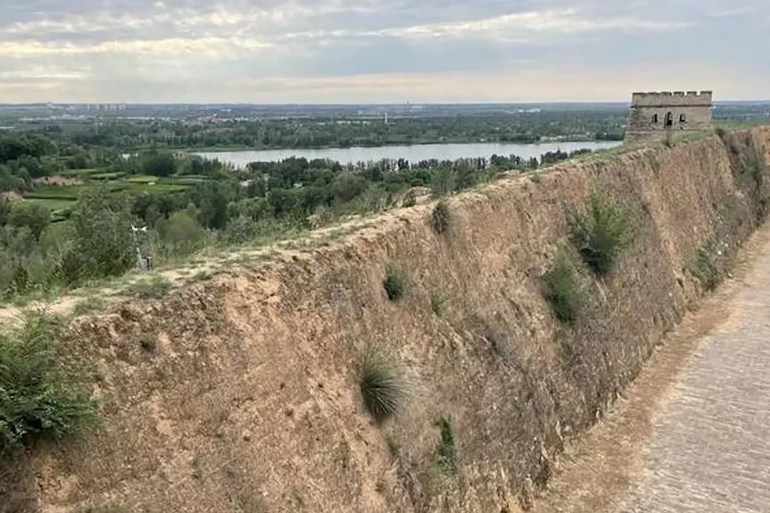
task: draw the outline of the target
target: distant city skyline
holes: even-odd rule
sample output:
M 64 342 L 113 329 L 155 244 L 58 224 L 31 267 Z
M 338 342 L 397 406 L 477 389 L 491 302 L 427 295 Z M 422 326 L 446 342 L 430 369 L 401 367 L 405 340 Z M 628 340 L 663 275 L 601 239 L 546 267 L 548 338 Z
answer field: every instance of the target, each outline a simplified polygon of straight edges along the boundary
M 770 5 L 764 0 L 741 0 L 726 6 L 723 0 L 641 0 L 612 3 L 596 0 L 291 0 L 172 0 L 156 1 L 104 0 L 29 0 L 0 7 L 0 103 L 237 103 L 270 104 L 301 103 L 500 103 L 601 101 L 628 102 L 632 91 L 714 89 L 716 100 L 770 100 L 770 65 L 764 53 L 770 24 Z

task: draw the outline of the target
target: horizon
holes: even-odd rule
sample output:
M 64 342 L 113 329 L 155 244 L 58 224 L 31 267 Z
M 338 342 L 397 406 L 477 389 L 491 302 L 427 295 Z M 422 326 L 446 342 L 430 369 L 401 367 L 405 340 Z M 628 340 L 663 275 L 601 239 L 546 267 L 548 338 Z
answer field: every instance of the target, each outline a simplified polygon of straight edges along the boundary
M 470 101 L 448 102 L 298 102 L 225 102 L 211 101 L 189 102 L 154 102 L 150 101 L 138 102 L 98 101 L 43 101 L 10 103 L 0 102 L 0 107 L 47 106 L 81 106 L 104 105 L 145 106 L 220 106 L 224 107 L 233 106 L 252 106 L 277 107 L 296 106 L 303 107 L 322 106 L 331 107 L 338 106 L 342 107 L 365 106 L 398 106 L 402 107 L 435 106 L 500 106 L 513 105 L 517 106 L 528 105 L 625 105 L 630 106 L 631 100 L 570 100 L 538 101 Z M 714 107 L 723 104 L 749 104 L 753 103 L 764 104 L 770 103 L 770 99 L 758 99 L 722 99 L 713 101 Z
M 770 9 L 763 0 L 741 0 L 727 9 L 722 0 L 636 0 L 619 6 L 596 0 L 428 0 L 417 3 L 401 0 L 162 0 L 150 1 L 108 0 L 32 0 L 3 7 L 0 22 L 0 102 L 15 104 L 45 103 L 126 104 L 357 104 L 554 103 L 625 102 L 635 90 L 712 90 L 734 101 L 755 101 L 770 94 L 770 67 L 760 66 Z

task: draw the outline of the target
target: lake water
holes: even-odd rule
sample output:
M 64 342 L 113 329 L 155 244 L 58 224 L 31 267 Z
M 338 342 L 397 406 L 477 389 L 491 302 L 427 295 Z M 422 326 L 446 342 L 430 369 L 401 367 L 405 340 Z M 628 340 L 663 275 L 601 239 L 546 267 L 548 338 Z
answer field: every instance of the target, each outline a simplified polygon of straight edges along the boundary
M 404 158 L 410 162 L 433 159 L 446 160 L 456 160 L 462 158 L 488 158 L 494 154 L 508 156 L 512 154 L 525 158 L 538 157 L 547 152 L 559 150 L 569 152 L 581 149 L 599 150 L 616 147 L 623 143 L 617 141 L 593 141 L 589 142 L 569 142 L 526 144 L 520 143 L 459 143 L 366 147 L 312 149 L 249 150 L 216 152 L 197 152 L 193 153 L 208 159 L 214 159 L 240 167 L 245 167 L 248 163 L 260 161 L 279 161 L 295 156 L 311 159 L 329 159 L 343 164 Z

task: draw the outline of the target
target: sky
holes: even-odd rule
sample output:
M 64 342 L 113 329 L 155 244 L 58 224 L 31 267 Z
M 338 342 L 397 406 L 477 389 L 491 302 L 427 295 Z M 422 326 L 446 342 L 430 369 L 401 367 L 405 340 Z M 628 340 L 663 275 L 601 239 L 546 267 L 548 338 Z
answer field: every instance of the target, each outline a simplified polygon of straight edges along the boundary
M 714 89 L 716 100 L 770 99 L 770 0 L 367 0 L 0 0 L 0 103 L 45 102 L 93 102 L 376 103 L 594 101 L 628 101 L 631 91 Z

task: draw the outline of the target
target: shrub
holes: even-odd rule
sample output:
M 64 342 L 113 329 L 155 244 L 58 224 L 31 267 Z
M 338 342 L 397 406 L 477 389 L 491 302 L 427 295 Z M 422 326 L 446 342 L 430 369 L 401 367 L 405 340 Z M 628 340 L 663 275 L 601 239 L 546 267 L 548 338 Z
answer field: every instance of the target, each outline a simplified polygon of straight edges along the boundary
M 456 474 L 458 469 L 458 451 L 451 420 L 451 417 L 446 417 L 442 416 L 437 420 L 436 425 L 440 431 L 440 438 L 435 451 L 435 462 L 441 471 L 447 475 L 451 476 Z
M 369 413 L 377 422 L 381 422 L 395 415 L 401 408 L 407 396 L 407 387 L 401 370 L 392 357 L 378 350 L 370 349 L 364 354 L 360 364 L 360 388 L 364 404 Z
M 163 242 L 168 248 L 171 254 L 180 255 L 188 255 L 200 248 L 205 237 L 205 233 L 202 227 L 198 222 L 195 216 L 186 210 L 181 210 L 173 213 L 166 221 L 165 219 L 158 223 L 158 230 L 161 236 Z
M 699 248 L 689 267 L 690 272 L 699 280 L 705 289 L 710 291 L 715 289 L 718 285 L 720 281 L 720 276 L 716 260 L 718 253 L 713 243 L 709 243 Z
M 607 274 L 614 268 L 620 252 L 631 244 L 635 235 L 635 228 L 630 212 L 595 190 L 590 193 L 587 211 L 583 212 L 577 212 L 572 214 L 573 240 L 584 262 L 597 274 L 602 275 Z
M 60 273 L 67 283 L 75 283 L 84 278 L 96 278 L 121 275 L 132 267 L 136 260 L 136 243 L 132 229 L 133 217 L 126 197 L 107 193 L 107 189 L 99 187 L 81 197 L 71 219 L 74 231 L 72 247 L 68 253 L 63 255 Z
M 171 282 L 163 276 L 154 276 L 148 280 L 142 280 L 132 284 L 128 288 L 128 293 L 140 299 L 159 299 L 166 296 L 171 287 Z
M 78 432 L 95 418 L 95 404 L 89 398 L 80 376 L 74 373 L 59 351 L 60 324 L 56 319 L 45 314 L 27 314 L 21 327 L 11 332 L 0 333 L 0 455 L 7 456 L 21 448 L 24 443 L 39 438 L 59 439 Z
M 441 199 L 435 206 L 432 212 L 431 219 L 431 224 L 434 231 L 438 234 L 443 234 L 447 232 L 451 223 L 451 214 L 446 201 Z
M 391 301 L 396 301 L 403 297 L 406 291 L 407 285 L 407 279 L 405 271 L 399 266 L 395 264 L 389 264 L 386 271 L 386 277 L 383 284 L 388 297 Z
M 558 251 L 552 266 L 543 276 L 543 293 L 545 298 L 550 304 L 556 317 L 560 322 L 571 323 L 577 320 L 585 303 L 584 293 L 576 271 L 565 251 Z

